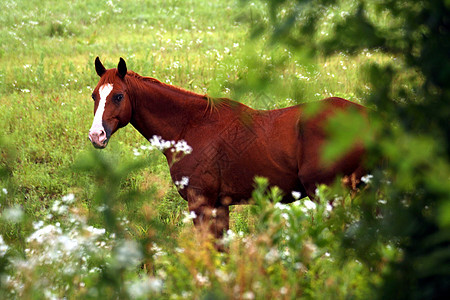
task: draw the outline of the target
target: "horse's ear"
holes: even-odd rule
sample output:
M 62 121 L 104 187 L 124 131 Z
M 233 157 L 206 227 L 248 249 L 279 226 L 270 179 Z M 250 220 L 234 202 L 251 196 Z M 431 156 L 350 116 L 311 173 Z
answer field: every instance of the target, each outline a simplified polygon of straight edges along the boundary
M 97 56 L 95 60 L 95 68 L 98 75 L 100 78 L 106 71 L 106 70 L 102 63 L 101 62 L 98 56 Z
M 123 58 L 121 57 L 117 68 L 119 76 L 123 79 L 127 73 L 127 67 L 125 62 Z

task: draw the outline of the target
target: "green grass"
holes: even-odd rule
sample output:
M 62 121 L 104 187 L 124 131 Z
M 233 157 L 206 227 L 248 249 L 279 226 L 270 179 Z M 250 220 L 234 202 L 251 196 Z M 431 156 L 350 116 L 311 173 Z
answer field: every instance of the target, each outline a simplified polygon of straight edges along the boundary
M 115 67 L 120 57 L 125 57 L 128 68 L 146 76 L 150 76 L 195 92 L 229 97 L 254 107 L 264 109 L 289 106 L 298 103 L 317 100 L 330 96 L 340 96 L 359 103 L 370 88 L 361 74 L 361 69 L 367 61 L 385 63 L 392 60 L 377 53 L 366 52 L 354 57 L 338 54 L 331 58 L 312 61 L 301 55 L 296 56 L 287 49 L 271 46 L 265 41 L 251 41 L 248 23 L 253 16 L 265 16 L 263 4 L 244 5 L 239 1 L 200 0 L 180 1 L 68 1 L 41 1 L 7 0 L 0 3 L 0 59 L 0 116 L 1 134 L 6 137 L 14 155 L 10 163 L 13 175 L 4 183 L 14 186 L 3 202 L 2 208 L 19 204 L 30 221 L 24 228 L 8 224 L 0 226 L 4 239 L 10 242 L 32 231 L 31 222 L 39 220 L 47 214 L 53 203 L 71 192 L 77 201 L 78 213 L 89 218 L 90 224 L 101 226 L 97 189 L 103 183 L 90 172 L 82 172 L 74 167 L 94 151 L 87 137 L 93 117 L 93 105 L 90 95 L 98 80 L 93 63 L 96 56 L 100 57 L 107 67 Z M 187 204 L 178 194 L 170 179 L 168 168 L 162 154 L 145 152 L 146 166 L 129 174 L 120 185 L 120 199 L 133 198 L 132 193 L 138 191 L 147 196 L 135 201 L 117 203 L 119 216 L 129 219 L 130 236 L 140 240 L 155 235 L 152 219 L 157 218 L 161 224 L 173 226 L 172 236 L 186 246 L 186 230 L 192 230 L 192 225 L 183 223 L 183 214 L 187 209 Z M 114 165 L 125 165 L 135 161 L 133 149 L 149 143 L 129 126 L 118 131 L 100 156 L 112 160 Z M 258 218 L 251 214 L 249 207 L 237 207 L 232 210 L 232 230 L 246 234 L 254 231 Z M 330 266 L 317 265 L 317 275 Z M 261 295 L 276 297 L 284 294 L 279 292 Z M 172 289 L 192 288 L 192 286 L 180 287 L 173 283 Z M 267 78 L 267 85 L 261 86 L 260 78 Z M 7 158 L 2 154 L 0 162 L 5 163 Z M 195 271 L 179 275 L 181 279 Z M 198 296 L 202 293 L 194 289 L 194 295 Z

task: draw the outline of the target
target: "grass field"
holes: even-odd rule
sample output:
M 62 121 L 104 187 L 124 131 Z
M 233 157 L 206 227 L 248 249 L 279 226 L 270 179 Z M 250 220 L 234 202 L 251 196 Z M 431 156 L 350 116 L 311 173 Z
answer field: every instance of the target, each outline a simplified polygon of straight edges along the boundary
M 291 298 L 301 295 L 308 296 L 362 297 L 368 284 L 376 282 L 364 268 L 353 261 L 341 268 L 334 266 L 328 256 L 333 254 L 332 228 L 322 232 L 324 224 L 319 224 L 299 204 L 291 208 L 268 206 L 269 225 L 283 219 L 283 213 L 298 217 L 301 226 L 311 226 L 300 233 L 293 229 L 279 235 L 298 234 L 289 238 L 302 245 L 297 260 L 282 252 L 275 252 L 272 242 L 264 244 L 264 235 L 254 233 L 261 219 L 247 206 L 235 207 L 232 214 L 232 230 L 240 242 L 231 246 L 230 255 L 210 253 L 190 239 L 193 226 L 186 219 L 187 204 L 179 196 L 170 178 L 164 157 L 160 153 L 141 150 L 140 146 L 149 144 L 130 125 L 114 135 L 106 150 L 94 150 L 87 137 L 93 117 L 93 105 L 90 95 L 98 80 L 93 63 L 96 56 L 100 57 L 107 67 L 115 67 L 120 57 L 126 58 L 128 69 L 198 93 L 229 97 L 256 108 L 267 109 L 322 99 L 328 96 L 340 96 L 359 103 L 370 89 L 360 71 L 366 61 L 386 62 L 393 59 L 368 51 L 351 58 L 343 54 L 313 61 L 263 40 L 250 39 L 249 24 L 257 18 L 265 19 L 264 4 L 214 0 L 164 1 L 41 1 L 5 0 L 0 3 L 0 121 L 0 136 L 10 152 L 3 150 L 0 162 L 10 168 L 10 176 L 0 182 L 2 219 L 1 235 L 10 248 L 9 254 L 32 266 L 27 268 L 15 261 L 17 270 L 4 269 L 2 294 L 8 297 L 42 298 L 119 296 L 135 298 L 157 297 L 166 298 L 194 298 L 224 296 L 246 299 L 274 297 Z M 65 233 L 74 233 L 75 228 L 90 232 L 91 241 L 102 250 L 92 250 L 84 271 L 85 259 L 71 255 L 51 264 L 30 263 L 36 253 L 48 251 L 29 240 L 30 235 L 44 226 L 38 222 L 54 226 L 58 222 Z M 121 222 L 117 227 L 108 224 L 102 209 L 105 201 L 115 207 L 113 216 Z M 118 266 L 111 262 L 112 249 L 124 250 L 130 259 Z M 74 265 L 76 272 L 62 274 L 59 269 L 77 259 L 81 262 Z M 118 282 L 108 276 L 108 267 L 122 276 Z M 111 235 L 119 232 L 128 243 L 116 242 Z M 133 262 L 133 249 L 137 244 L 143 249 Z M 330 23 L 339 12 L 331 12 L 323 18 Z M 129 164 L 141 164 L 140 168 L 127 173 Z M 45 282 L 39 278 L 49 272 L 56 274 Z M 327 211 L 323 203 L 318 205 L 317 215 Z M 138 267 L 144 259 L 149 274 Z M 106 227 L 106 234 L 88 231 Z M 267 84 L 261 85 L 260 77 L 268 77 Z M 73 218 L 79 220 L 76 226 L 69 222 Z

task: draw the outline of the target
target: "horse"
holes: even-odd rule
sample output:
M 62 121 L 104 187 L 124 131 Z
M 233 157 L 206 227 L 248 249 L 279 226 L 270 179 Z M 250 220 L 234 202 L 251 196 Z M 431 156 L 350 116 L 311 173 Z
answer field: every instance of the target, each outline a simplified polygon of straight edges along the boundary
M 266 177 L 271 186 L 278 186 L 283 193 L 282 203 L 295 202 L 292 192 L 314 199 L 317 184 L 331 184 L 339 175 L 351 179 L 346 182 L 350 189 L 355 189 L 355 184 L 364 174 L 363 162 L 366 150 L 359 142 L 337 161 L 326 165 L 321 158 L 322 147 L 329 139 L 326 129 L 327 121 L 339 111 L 353 110 L 365 115 L 365 107 L 335 96 L 320 101 L 320 111 L 314 114 L 306 114 L 313 104 L 307 103 L 275 110 L 256 110 L 238 102 L 225 98 L 215 99 L 163 83 L 151 77 L 144 77 L 127 69 L 124 59 L 120 58 L 117 68 L 106 69 L 98 56 L 95 60 L 95 69 L 100 79 L 92 94 L 94 102 L 94 118 L 89 133 L 89 138 L 95 148 L 105 148 L 114 132 L 129 123 L 148 140 L 157 137 L 172 144 L 185 141 L 192 149 L 190 154 L 181 155 L 172 148 L 163 149 L 174 183 L 185 182 L 177 188 L 179 193 L 188 203 L 188 209 L 192 214 L 195 227 L 204 227 L 215 239 L 220 239 L 229 228 L 229 206 L 248 203 L 251 198 L 255 176 Z

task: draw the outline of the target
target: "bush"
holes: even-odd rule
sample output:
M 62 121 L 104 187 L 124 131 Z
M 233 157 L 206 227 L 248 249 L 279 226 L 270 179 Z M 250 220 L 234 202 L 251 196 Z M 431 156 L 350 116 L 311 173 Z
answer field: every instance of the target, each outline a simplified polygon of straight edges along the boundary
M 449 292 L 450 286 L 450 261 L 447 249 L 450 242 L 449 228 L 450 170 L 449 159 L 450 149 L 449 138 L 450 134 L 449 111 L 450 83 L 448 79 L 450 72 L 449 5 L 447 1 L 379 1 L 375 3 L 362 0 L 355 3 L 348 1 L 268 1 L 269 17 L 262 32 L 277 44 L 286 45 L 294 53 L 322 54 L 330 57 L 341 52 L 355 57 L 364 51 L 374 51 L 396 58 L 386 65 L 369 64 L 364 68 L 371 85 L 370 93 L 365 96 L 366 105 L 375 109 L 371 115 L 373 133 L 377 140 L 366 141 L 370 159 L 368 165 L 373 171 L 372 183 L 358 196 L 359 217 L 345 229 L 342 241 L 347 251 L 354 252 L 358 260 L 371 270 L 377 270 L 382 277 L 379 288 L 374 289 L 377 298 L 436 299 Z M 322 22 L 327 12 L 340 12 L 331 28 L 325 28 Z M 329 147 L 339 147 L 345 140 L 340 139 Z M 395 254 L 383 257 L 396 248 Z M 338 130 L 347 127 L 333 126 Z M 384 160 L 384 165 L 375 164 Z

